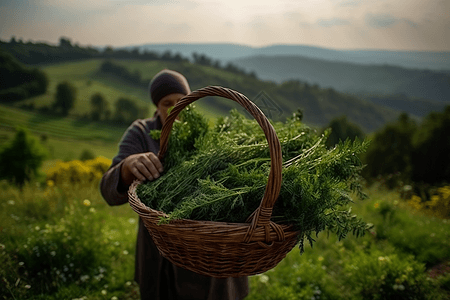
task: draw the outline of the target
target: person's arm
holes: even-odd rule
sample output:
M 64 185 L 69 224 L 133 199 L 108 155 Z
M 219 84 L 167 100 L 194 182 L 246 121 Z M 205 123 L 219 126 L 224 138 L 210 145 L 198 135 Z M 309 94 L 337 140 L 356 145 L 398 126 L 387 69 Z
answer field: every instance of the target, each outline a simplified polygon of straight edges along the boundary
M 134 122 L 125 133 L 120 143 L 118 155 L 113 159 L 113 163 L 109 169 L 103 176 L 100 185 L 102 195 L 109 205 L 120 205 L 128 202 L 127 192 L 129 185 L 136 179 L 143 181 L 146 180 L 153 180 L 159 177 L 163 167 L 156 155 L 152 152 L 143 152 L 148 150 L 146 145 L 150 142 L 148 135 L 142 123 Z

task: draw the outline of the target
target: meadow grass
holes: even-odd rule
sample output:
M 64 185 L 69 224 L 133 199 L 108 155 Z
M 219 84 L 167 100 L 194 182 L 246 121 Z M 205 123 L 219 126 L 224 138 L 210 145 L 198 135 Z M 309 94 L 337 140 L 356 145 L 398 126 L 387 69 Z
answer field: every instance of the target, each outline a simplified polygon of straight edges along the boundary
M 443 219 L 436 219 L 411 210 L 395 192 L 373 189 L 367 191 L 370 199 L 355 204 L 352 209 L 366 221 L 374 224 L 373 229 L 363 238 L 348 237 L 340 241 L 333 234 L 319 236 L 313 248 L 308 247 L 304 254 L 300 255 L 298 249 L 293 249 L 277 267 L 263 274 L 251 277 L 252 289 L 248 299 L 254 300 L 258 299 L 448 299 L 450 290 L 448 287 L 450 275 L 433 276 L 433 267 L 440 262 L 448 262 L 450 258 L 450 221 Z
M 61 186 L 43 185 L 38 183 L 28 184 L 20 190 L 2 182 L 1 211 L 0 215 L 2 232 L 0 256 L 2 267 L 1 275 L 3 282 L 1 294 L 4 299 L 72 299 L 87 296 L 91 299 L 109 299 L 114 296 L 123 298 L 135 293 L 134 276 L 134 248 L 137 226 L 137 216 L 129 206 L 108 207 L 100 195 L 96 184 L 82 185 L 65 184 Z
M 90 184 L 29 183 L 20 189 L 1 181 L 0 212 L 0 225 L 1 231 L 0 252 L 1 276 L 3 284 L 0 294 L 5 299 L 138 299 L 137 287 L 133 281 L 134 271 L 134 252 L 138 217 L 128 205 L 109 207 L 99 194 L 98 181 Z M 449 299 L 450 275 L 432 275 L 434 266 L 449 261 L 450 248 L 449 243 L 450 221 L 431 217 L 415 212 L 392 191 L 368 189 L 369 200 L 355 202 L 353 208 L 356 213 L 375 225 L 364 238 L 347 237 L 339 242 L 335 235 L 320 234 L 313 248 L 307 247 L 302 255 L 295 247 L 277 267 L 265 273 L 251 277 L 249 300 L 264 299 Z
M 139 295 L 134 281 L 134 252 L 137 224 L 137 216 L 128 205 L 109 207 L 99 193 L 98 182 L 56 185 L 45 182 L 30 182 L 21 189 L 0 181 L 0 255 L 1 299 L 138 299 Z M 435 272 L 438 266 L 446 266 L 450 260 L 450 221 L 429 216 L 416 212 L 394 192 L 375 187 L 366 190 L 371 199 L 354 203 L 352 210 L 366 221 L 374 224 L 373 229 L 363 238 L 348 237 L 340 242 L 334 235 L 320 234 L 312 250 L 309 246 L 302 256 L 295 247 L 275 269 L 250 278 L 251 290 L 248 300 L 280 299 L 450 299 L 450 274 Z M 49 152 L 49 160 L 44 163 L 43 170 L 48 170 L 59 160 L 78 159 L 84 149 L 111 159 L 117 151 L 117 144 L 126 127 L 114 127 L 100 123 L 78 121 L 73 116 L 65 118 L 49 117 L 0 105 L 0 119 L 1 123 L 0 146 L 13 136 L 16 125 L 27 127 L 35 135 L 43 137 L 42 142 Z M 74 82 L 78 90 L 78 103 L 73 114 L 81 115 L 87 112 L 90 96 L 97 91 L 103 93 L 111 105 L 120 96 L 132 96 L 144 103 L 148 103 L 146 91 L 97 73 L 101 59 L 45 66 L 44 70 L 49 74 L 50 86 L 47 94 L 25 101 L 36 101 L 36 106 L 48 105 L 53 101 L 57 83 L 63 80 Z M 158 62 L 127 62 L 131 70 L 140 70 L 145 79 L 163 68 L 171 66 Z M 211 120 L 216 114 L 208 109 L 205 113 Z M 200 100 L 198 108 L 201 113 L 203 109 Z

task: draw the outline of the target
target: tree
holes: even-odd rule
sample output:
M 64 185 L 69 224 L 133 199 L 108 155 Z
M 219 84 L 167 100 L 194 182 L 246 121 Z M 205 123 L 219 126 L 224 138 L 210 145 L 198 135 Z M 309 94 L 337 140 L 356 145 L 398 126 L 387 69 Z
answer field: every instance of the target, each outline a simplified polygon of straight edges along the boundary
M 57 87 L 56 98 L 55 96 L 55 101 L 53 104 L 53 109 L 58 112 L 59 111 L 62 115 L 67 116 L 69 112 L 73 107 L 75 103 L 76 97 L 76 88 L 69 83 L 70 82 L 64 81 L 66 82 L 59 83 Z
M 119 122 L 122 123 L 132 122 L 133 121 L 139 117 L 139 108 L 134 101 L 131 100 L 126 98 L 120 98 L 116 101 L 115 106 L 115 115 L 114 119 Z
M 395 180 L 410 181 L 412 168 L 412 139 L 417 129 L 416 123 L 404 112 L 396 122 L 387 125 L 375 134 L 369 147 L 364 157 L 364 161 L 367 165 L 363 172 L 364 176 L 369 179 L 381 176 L 388 178 L 395 174 Z M 396 181 L 388 182 L 388 187 L 395 187 Z
M 413 138 L 413 143 L 414 149 L 412 155 L 413 166 L 412 167 L 412 179 L 417 182 L 422 182 L 430 184 L 436 184 L 449 183 L 450 179 L 450 141 L 449 137 L 450 127 L 450 105 L 448 105 L 443 113 L 434 112 L 427 116 L 416 133 Z
M 101 93 L 95 93 L 91 98 L 91 102 L 90 100 L 91 106 L 91 116 L 92 120 L 97 121 L 101 120 L 102 119 L 106 119 L 108 109 L 108 102 L 106 101 Z
M 112 56 L 114 53 L 114 49 L 110 46 L 106 46 L 108 47 L 105 47 L 103 51 L 103 55 L 106 57 Z
M 96 155 L 95 154 L 92 150 L 88 149 L 84 149 L 80 155 L 80 160 L 83 161 L 95 159 Z
M 171 61 L 172 59 L 172 52 L 169 50 L 168 50 L 164 52 L 161 57 L 161 60 L 167 61 Z
M 0 101 L 10 102 L 20 100 L 45 93 L 48 86 L 48 79 L 45 73 L 38 69 L 37 68 L 31 69 L 18 62 L 13 56 L 8 53 L 0 51 Z
M 38 176 L 39 168 L 41 167 L 42 163 L 47 155 L 46 151 L 36 138 L 35 138 L 26 130 L 20 127 L 17 131 L 12 141 L 3 148 L 0 152 L 0 178 L 4 178 L 11 182 L 22 186 L 27 181 Z
M 334 118 L 327 127 L 331 129 L 331 133 L 328 138 L 326 142 L 327 147 L 333 147 L 340 142 L 338 141 L 344 141 L 348 138 L 354 140 L 357 138 L 362 139 L 364 138 L 364 134 L 360 127 L 353 123 L 349 122 L 345 116 L 341 116 L 343 117 Z
M 59 41 L 59 45 L 60 47 L 64 47 L 71 48 L 72 46 L 70 39 L 63 37 L 61 37 Z

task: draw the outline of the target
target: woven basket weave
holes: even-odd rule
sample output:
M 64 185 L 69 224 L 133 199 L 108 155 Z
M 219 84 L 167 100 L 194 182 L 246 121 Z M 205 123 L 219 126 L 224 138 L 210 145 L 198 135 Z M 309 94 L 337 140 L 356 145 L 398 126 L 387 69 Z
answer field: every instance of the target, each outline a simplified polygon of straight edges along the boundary
M 176 104 L 167 118 L 161 132 L 159 158 L 162 160 L 167 149 L 168 139 L 173 123 L 181 110 L 191 103 L 203 97 L 210 96 L 218 96 L 236 101 L 250 113 L 257 121 L 264 132 L 270 149 L 271 167 L 264 195 L 259 206 L 248 219 L 246 223 L 233 223 L 189 220 L 185 219 L 172 221 L 168 224 L 158 224 L 160 217 L 167 214 L 148 207 L 141 202 L 136 193 L 136 188 L 140 183 L 136 180 L 130 187 L 128 193 L 130 206 L 142 219 L 161 255 L 176 265 L 200 274 L 218 278 L 245 276 L 259 274 L 275 267 L 297 243 L 298 232 L 289 225 L 275 223 L 270 220 L 274 204 L 280 192 L 282 176 L 282 156 L 280 142 L 271 124 L 258 107 L 242 94 L 227 88 L 216 86 L 210 86 L 195 91 L 184 97 Z

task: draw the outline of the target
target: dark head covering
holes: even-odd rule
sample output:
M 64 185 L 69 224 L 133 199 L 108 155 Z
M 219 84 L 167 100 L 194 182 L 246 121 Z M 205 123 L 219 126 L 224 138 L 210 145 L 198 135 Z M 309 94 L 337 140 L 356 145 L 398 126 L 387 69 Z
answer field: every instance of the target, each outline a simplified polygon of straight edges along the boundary
M 184 94 L 186 95 L 190 93 L 190 88 L 188 83 L 185 77 L 181 74 L 175 71 L 164 69 L 155 75 L 150 82 L 149 87 L 149 93 L 152 100 L 155 105 L 164 97 L 170 94 L 177 93 Z

